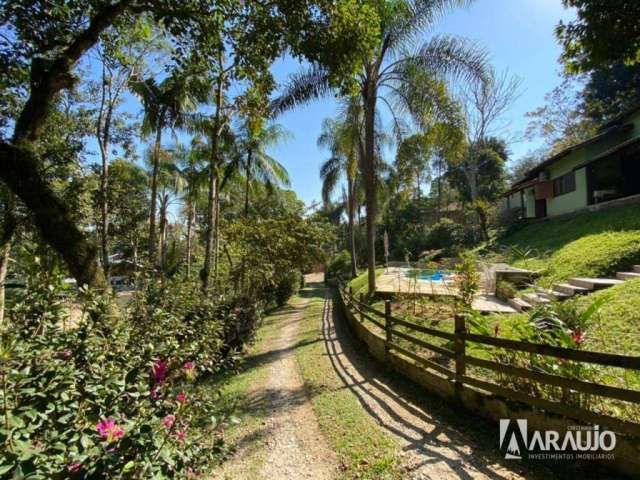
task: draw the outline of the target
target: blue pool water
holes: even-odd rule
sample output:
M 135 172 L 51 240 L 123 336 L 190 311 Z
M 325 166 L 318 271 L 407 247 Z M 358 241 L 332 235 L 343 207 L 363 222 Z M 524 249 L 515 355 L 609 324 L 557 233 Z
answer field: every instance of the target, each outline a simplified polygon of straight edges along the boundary
M 420 280 L 433 281 L 441 281 L 445 280 L 449 275 L 450 277 L 450 272 L 439 270 L 421 270 L 419 273 L 417 278 Z M 408 270 L 405 274 L 405 276 L 410 278 L 414 275 Z

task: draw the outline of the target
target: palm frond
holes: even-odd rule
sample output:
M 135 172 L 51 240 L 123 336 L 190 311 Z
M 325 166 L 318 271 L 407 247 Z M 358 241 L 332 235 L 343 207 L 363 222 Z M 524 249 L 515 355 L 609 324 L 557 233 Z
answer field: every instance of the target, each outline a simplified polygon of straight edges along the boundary
M 386 37 L 388 48 L 393 50 L 411 43 L 421 34 L 422 34 L 437 22 L 448 12 L 457 8 L 464 8 L 470 5 L 473 0 L 406 0 L 402 2 L 398 2 L 397 11 L 394 15 L 393 22 L 389 25 Z
M 430 72 L 434 76 L 466 81 L 485 80 L 488 71 L 486 51 L 473 42 L 462 38 L 451 36 L 438 36 L 430 39 L 421 46 L 415 54 L 409 55 L 403 60 L 399 61 L 396 70 L 401 77 L 406 76 L 408 69 L 417 68 Z
M 326 205 L 330 203 L 331 197 L 339 182 L 342 172 L 342 163 L 339 159 L 332 157 L 325 162 L 321 167 L 321 172 L 320 174 L 323 181 L 321 192 L 323 203 Z
M 322 68 L 314 66 L 308 69 L 300 71 L 290 76 L 281 94 L 271 102 L 269 110 L 274 117 L 298 106 L 303 105 L 321 97 L 328 95 L 331 91 L 328 72 Z

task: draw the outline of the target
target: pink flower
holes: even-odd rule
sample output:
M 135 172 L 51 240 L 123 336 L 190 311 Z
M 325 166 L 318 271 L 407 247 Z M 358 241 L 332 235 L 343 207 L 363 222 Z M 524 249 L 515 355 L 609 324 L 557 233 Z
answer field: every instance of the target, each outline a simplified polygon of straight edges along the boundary
M 183 368 L 186 370 L 191 370 L 195 369 L 195 363 L 191 361 L 184 363 Z
M 168 363 L 162 360 L 156 360 L 153 365 L 151 371 L 151 376 L 153 380 L 157 383 L 163 383 L 166 379 L 168 368 Z
M 571 336 L 574 342 L 578 345 L 582 344 L 584 342 L 585 338 L 585 333 L 580 330 L 574 330 Z
M 183 368 L 185 372 L 187 379 L 192 380 L 195 378 L 195 363 L 190 361 L 184 364 Z
M 173 415 L 171 414 L 164 416 L 163 422 L 164 426 L 168 429 L 170 429 L 173 425 L 176 419 L 177 418 Z
M 96 425 L 97 431 L 102 439 L 110 443 L 123 437 L 124 435 L 124 431 L 122 428 L 115 424 L 115 421 L 111 419 L 105 419 L 101 421 Z
M 81 463 L 71 463 L 67 465 L 67 472 L 73 474 L 78 473 L 81 469 L 82 466 Z
M 181 443 L 183 443 L 186 437 L 186 431 L 184 430 L 180 430 L 175 433 L 175 435 L 177 440 Z
M 151 397 L 155 400 L 159 399 L 161 395 L 160 394 L 159 388 L 156 384 L 156 386 L 152 387 L 150 391 L 150 393 Z
M 180 403 L 184 403 L 186 400 L 186 395 L 184 392 L 180 392 L 176 397 L 176 400 Z
M 61 359 L 68 360 L 72 358 L 72 354 L 71 351 L 67 350 L 65 350 L 60 352 L 59 351 L 59 356 Z

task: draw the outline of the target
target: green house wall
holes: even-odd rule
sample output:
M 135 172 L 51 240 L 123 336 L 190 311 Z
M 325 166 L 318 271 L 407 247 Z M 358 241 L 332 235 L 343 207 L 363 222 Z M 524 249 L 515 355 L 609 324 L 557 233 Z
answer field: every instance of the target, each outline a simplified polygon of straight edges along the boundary
M 585 146 L 568 154 L 555 162 L 546 169 L 547 178 L 552 181 L 561 176 L 574 170 L 576 187 L 575 191 L 555 197 L 547 199 L 547 216 L 555 216 L 570 213 L 584 208 L 589 205 L 586 169 L 585 167 L 576 169 L 580 165 L 628 140 L 640 136 L 640 111 L 626 119 L 626 124 L 632 124 L 632 129 L 607 136 L 601 140 Z M 526 196 L 526 208 L 527 218 L 535 217 L 535 195 L 530 199 Z
M 528 188 L 524 189 L 525 213 L 525 218 L 535 218 L 535 192 L 533 186 Z

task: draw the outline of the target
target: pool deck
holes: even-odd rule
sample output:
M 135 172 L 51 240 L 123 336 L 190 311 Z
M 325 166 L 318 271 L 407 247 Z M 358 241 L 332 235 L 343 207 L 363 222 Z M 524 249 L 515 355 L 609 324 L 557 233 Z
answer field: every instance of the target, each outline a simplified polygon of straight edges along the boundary
M 457 295 L 457 288 L 454 281 L 439 281 L 419 280 L 415 282 L 405 276 L 406 268 L 390 267 L 384 273 L 377 278 L 377 292 L 384 294 L 413 294 L 415 289 L 416 295 L 445 296 L 453 297 Z M 518 313 L 515 309 L 505 302 L 493 295 L 487 294 L 481 294 L 476 296 L 473 302 L 473 309 L 485 313 Z

